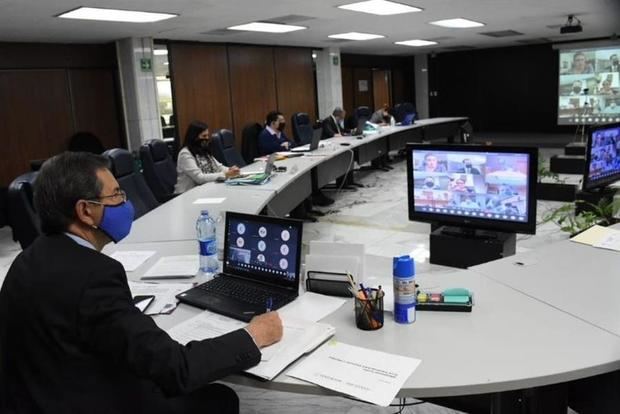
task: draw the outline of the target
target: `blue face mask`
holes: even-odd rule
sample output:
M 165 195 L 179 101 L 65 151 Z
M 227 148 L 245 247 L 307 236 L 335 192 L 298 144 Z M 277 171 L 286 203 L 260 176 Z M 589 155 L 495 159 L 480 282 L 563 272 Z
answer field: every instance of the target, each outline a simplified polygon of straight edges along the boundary
M 114 206 L 104 205 L 103 217 L 101 222 L 98 227 L 102 231 L 113 241 L 117 243 L 127 236 L 130 231 L 134 217 L 135 211 L 131 201 L 127 200 L 126 202 Z

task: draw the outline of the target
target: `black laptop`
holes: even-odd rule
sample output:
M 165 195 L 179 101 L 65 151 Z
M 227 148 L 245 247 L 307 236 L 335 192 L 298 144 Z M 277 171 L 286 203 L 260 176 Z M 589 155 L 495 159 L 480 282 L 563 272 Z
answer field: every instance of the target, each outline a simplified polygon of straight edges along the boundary
M 321 135 L 315 134 L 314 134 L 309 144 L 304 145 L 292 148 L 290 151 L 293 152 L 311 152 L 317 149 L 318 149 L 321 138 Z
M 269 310 L 275 310 L 294 300 L 298 295 L 302 231 L 303 221 L 227 212 L 226 216 L 223 272 L 212 280 L 177 295 L 178 301 L 248 322 L 254 316 L 264 313 Z

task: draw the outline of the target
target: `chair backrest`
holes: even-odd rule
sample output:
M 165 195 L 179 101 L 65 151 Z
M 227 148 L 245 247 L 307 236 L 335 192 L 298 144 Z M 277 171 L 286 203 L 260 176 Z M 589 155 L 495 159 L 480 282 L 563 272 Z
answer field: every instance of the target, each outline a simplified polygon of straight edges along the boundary
M 98 137 L 93 134 L 89 132 L 78 132 L 71 137 L 69 141 L 68 147 L 68 151 L 77 152 L 90 152 L 96 154 L 100 154 L 104 152 L 105 148 Z
M 295 142 L 299 145 L 304 145 L 308 144 L 312 141 L 313 133 L 313 129 L 311 121 L 307 113 L 294 113 L 291 118 L 292 129 Z
M 402 122 L 403 116 L 402 108 L 402 104 L 400 103 L 396 104 L 395 104 L 392 109 L 392 113 L 391 113 L 395 120 L 395 122 Z
M 19 242 L 22 248 L 25 249 L 41 234 L 40 220 L 34 208 L 33 199 L 33 187 L 39 172 L 29 172 L 18 177 L 11 182 L 8 189 L 8 222 L 12 229 L 13 235 L 13 240 Z
M 262 130 L 262 126 L 258 123 L 252 123 L 247 125 L 243 128 L 242 135 L 242 155 L 247 164 L 251 164 L 258 155 L 258 137 Z
M 235 142 L 233 132 L 227 129 L 220 129 L 212 136 L 211 141 L 212 142 L 211 146 L 214 157 L 223 164 L 228 167 L 235 166 L 242 167 L 246 165 L 246 163 L 241 155 L 235 146 Z
M 8 188 L 0 188 L 0 228 L 8 224 Z
M 404 125 L 411 125 L 415 119 L 416 119 L 417 115 L 415 108 L 413 104 L 409 102 L 406 102 L 401 105 L 400 113 L 401 111 L 401 118 L 400 122 Z
M 175 163 L 171 156 L 166 142 L 162 140 L 154 139 L 146 142 L 141 146 L 139 151 L 142 164 L 143 172 L 144 177 L 153 194 L 159 202 L 164 202 L 173 197 L 177 176 Z
M 355 115 L 358 120 L 362 118 L 364 118 L 367 120 L 371 117 L 372 113 L 369 107 L 367 106 L 359 106 L 355 111 Z
M 104 155 L 110 160 L 112 172 L 121 187 L 127 194 L 127 196 L 134 206 L 135 210 L 135 220 L 159 205 L 153 194 L 146 183 L 145 179 L 140 173 L 135 171 L 134 164 L 134 159 L 131 153 L 124 149 L 116 148 L 104 152 Z

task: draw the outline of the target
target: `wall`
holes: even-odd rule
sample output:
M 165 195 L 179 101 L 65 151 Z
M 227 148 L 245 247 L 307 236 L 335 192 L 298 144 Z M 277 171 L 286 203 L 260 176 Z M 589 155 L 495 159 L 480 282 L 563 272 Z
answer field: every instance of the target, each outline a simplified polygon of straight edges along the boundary
M 170 73 L 173 85 L 174 102 L 179 128 L 179 137 L 182 143 L 187 125 L 193 120 L 201 120 L 207 122 L 212 132 L 220 128 L 232 129 L 235 135 L 237 148 L 241 147 L 241 131 L 246 124 L 253 122 L 263 123 L 266 114 L 272 110 L 277 109 L 283 112 L 288 122 L 286 133 L 292 137 L 290 118 L 294 112 L 307 112 L 313 120 L 316 116 L 316 92 L 312 62 L 312 50 L 303 48 L 276 47 L 241 45 L 221 45 L 202 43 L 178 42 L 168 42 L 170 61 Z
M 99 137 L 106 148 L 119 147 L 124 141 L 121 120 L 116 67 L 116 57 L 113 45 L 76 45 L 0 43 L 0 109 L 0 136 L 3 144 L 0 153 L 0 187 L 6 187 L 17 176 L 30 170 L 30 160 L 45 159 L 66 149 L 69 137 L 77 131 L 86 130 L 92 132 Z
M 455 52 L 428 56 L 430 92 L 437 91 L 437 96 L 430 96 L 430 116 L 470 116 L 474 129 L 480 131 L 533 132 L 556 133 L 570 132 L 573 128 L 557 126 L 558 53 L 548 44 Z
M 371 110 L 375 110 L 375 102 L 387 103 L 391 106 L 404 102 L 415 102 L 414 62 L 413 57 L 383 56 L 347 54 L 341 54 L 343 102 L 344 108 L 350 115 L 354 109 L 360 106 L 369 106 Z M 375 87 L 373 80 L 375 77 L 383 79 L 386 71 L 389 75 L 389 89 L 386 91 L 382 84 Z M 367 81 L 368 91 L 359 91 L 359 80 Z M 379 96 L 375 97 L 375 90 Z

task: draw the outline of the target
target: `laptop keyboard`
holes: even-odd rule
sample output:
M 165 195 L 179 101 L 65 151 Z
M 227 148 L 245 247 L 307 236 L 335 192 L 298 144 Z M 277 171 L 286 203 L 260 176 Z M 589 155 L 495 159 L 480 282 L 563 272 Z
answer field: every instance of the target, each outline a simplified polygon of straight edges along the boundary
M 269 298 L 272 298 L 273 308 L 279 308 L 293 299 L 290 295 L 284 295 L 278 292 L 258 286 L 245 284 L 228 277 L 219 277 L 196 287 L 207 292 L 232 298 L 243 302 L 265 307 Z

